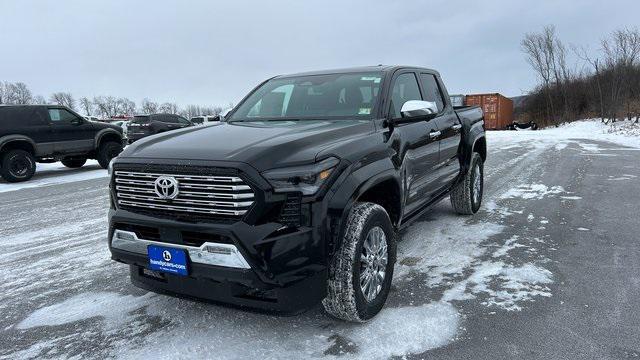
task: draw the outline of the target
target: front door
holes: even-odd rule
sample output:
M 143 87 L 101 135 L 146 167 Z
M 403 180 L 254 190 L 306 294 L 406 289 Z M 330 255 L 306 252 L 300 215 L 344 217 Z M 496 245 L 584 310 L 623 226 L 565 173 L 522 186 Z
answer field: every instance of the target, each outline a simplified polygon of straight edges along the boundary
M 94 129 L 90 122 L 62 107 L 49 107 L 48 110 L 49 119 L 51 126 L 55 152 L 71 153 L 78 152 L 83 152 L 92 150 L 94 146 Z
M 436 134 L 438 130 L 435 120 L 419 121 L 398 126 L 393 130 L 401 132 L 401 137 L 404 141 L 404 146 L 401 150 L 403 191 L 404 207 L 404 216 L 408 215 L 417 210 L 430 201 L 434 195 L 434 183 L 437 179 L 434 171 L 439 159 L 439 147 Z M 415 72 L 404 72 L 397 76 L 392 83 L 390 112 L 389 117 L 394 118 L 400 118 L 402 105 L 409 100 L 422 100 L 422 97 Z

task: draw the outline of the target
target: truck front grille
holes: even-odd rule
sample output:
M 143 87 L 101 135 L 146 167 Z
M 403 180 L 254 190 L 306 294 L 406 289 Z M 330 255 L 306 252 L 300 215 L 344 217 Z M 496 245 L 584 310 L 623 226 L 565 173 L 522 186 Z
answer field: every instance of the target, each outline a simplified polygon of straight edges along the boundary
M 194 215 L 215 218 L 239 219 L 247 212 L 254 202 L 254 192 L 239 176 L 197 175 L 188 174 L 138 171 L 116 170 L 114 181 L 117 203 L 119 207 L 137 210 L 159 212 L 165 215 L 173 214 L 178 215 Z M 177 194 L 170 194 L 172 198 L 165 197 L 155 181 L 161 177 L 171 179 L 171 184 L 177 183 L 178 189 Z

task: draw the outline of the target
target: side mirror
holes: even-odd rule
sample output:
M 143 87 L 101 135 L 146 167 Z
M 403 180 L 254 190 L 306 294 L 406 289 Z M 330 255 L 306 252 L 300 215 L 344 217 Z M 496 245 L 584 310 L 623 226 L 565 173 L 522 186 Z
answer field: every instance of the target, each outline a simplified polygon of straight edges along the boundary
M 438 108 L 436 103 L 429 101 L 413 100 L 409 100 L 403 104 L 401 110 L 401 114 L 402 118 L 419 118 L 430 119 L 434 117 L 438 114 Z
M 84 123 L 84 122 L 85 121 L 80 118 L 75 118 L 71 120 L 71 124 L 76 126 L 80 125 Z

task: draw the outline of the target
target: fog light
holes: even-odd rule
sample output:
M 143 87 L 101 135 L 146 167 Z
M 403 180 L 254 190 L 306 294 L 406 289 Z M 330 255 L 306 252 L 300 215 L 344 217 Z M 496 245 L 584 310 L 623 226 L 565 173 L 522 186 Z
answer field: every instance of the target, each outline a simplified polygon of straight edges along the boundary
M 120 231 L 116 230 L 116 238 L 122 240 L 135 241 L 136 239 L 136 238 L 135 234 L 128 232 Z
M 208 252 L 211 253 L 227 255 L 231 255 L 235 251 L 233 249 L 224 247 L 208 245 L 203 248 L 203 250 Z

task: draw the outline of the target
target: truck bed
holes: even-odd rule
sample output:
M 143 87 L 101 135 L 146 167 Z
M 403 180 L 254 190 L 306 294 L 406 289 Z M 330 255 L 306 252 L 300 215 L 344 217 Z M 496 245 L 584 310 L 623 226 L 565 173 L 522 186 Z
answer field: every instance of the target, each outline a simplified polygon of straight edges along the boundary
M 454 110 L 462 124 L 472 125 L 484 119 L 484 115 L 482 110 L 480 106 L 455 106 Z

